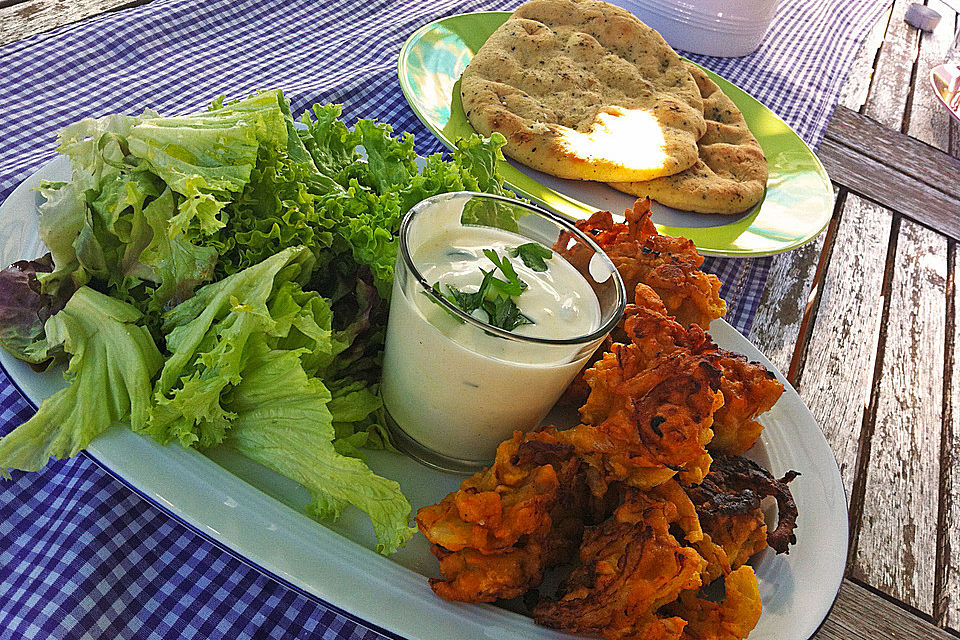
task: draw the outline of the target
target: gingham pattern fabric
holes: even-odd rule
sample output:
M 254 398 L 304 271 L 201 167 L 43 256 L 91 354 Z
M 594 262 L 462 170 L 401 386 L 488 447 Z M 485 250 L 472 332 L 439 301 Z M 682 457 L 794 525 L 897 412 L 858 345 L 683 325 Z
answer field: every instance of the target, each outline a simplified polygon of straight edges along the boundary
M 281 87 L 299 110 L 314 102 L 341 102 L 347 119 L 376 117 L 416 136 L 416 150 L 424 155 L 443 149 L 406 105 L 396 79 L 396 56 L 407 34 L 435 18 L 475 10 L 512 9 L 520 1 L 466 0 L 271 0 L 156 0 L 148 5 L 114 13 L 0 48 L 0 199 L 54 155 L 56 131 L 78 118 L 116 112 L 135 113 L 148 106 L 168 115 L 201 109 L 219 94 L 237 98 L 257 89 Z M 371 639 L 384 637 L 368 626 L 263 574 L 152 505 L 83 456 L 0 482 L 0 640 L 28 638 L 144 638 L 223 639 L 284 638 Z M 886 0 L 782 0 L 771 32 L 757 53 L 741 59 L 694 58 L 747 90 L 779 114 L 813 146 L 819 144 L 843 80 L 865 32 L 890 2 Z M 769 259 L 709 259 L 706 267 L 720 276 L 730 308 L 727 318 L 744 333 L 748 330 L 768 273 Z M 0 433 L 9 432 L 34 411 L 0 370 Z

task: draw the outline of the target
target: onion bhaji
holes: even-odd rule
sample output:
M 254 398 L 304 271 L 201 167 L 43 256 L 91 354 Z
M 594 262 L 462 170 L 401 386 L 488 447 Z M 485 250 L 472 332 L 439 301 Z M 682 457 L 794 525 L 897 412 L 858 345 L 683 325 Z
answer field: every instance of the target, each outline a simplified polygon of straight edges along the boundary
M 759 363 L 749 362 L 744 356 L 720 349 L 703 329 L 696 325 L 686 329 L 665 313 L 665 308 L 651 288 L 641 284 L 636 287 L 635 302 L 626 309 L 623 323 L 626 336 L 637 348 L 642 360 L 636 367 L 652 362 L 668 353 L 688 353 L 711 356 L 711 363 L 721 371 L 720 390 L 723 396 L 723 403 L 714 416 L 713 430 L 714 436 L 709 445 L 710 451 L 730 455 L 739 455 L 749 449 L 758 439 L 763 427 L 755 418 L 772 408 L 783 392 L 783 387 L 774 374 Z
M 519 431 L 499 446 L 494 463 L 490 468 L 464 480 L 459 491 L 449 494 L 438 504 L 421 508 L 415 516 L 419 529 L 433 544 L 431 550 L 438 559 L 444 579 L 432 579 L 430 583 L 435 593 L 448 600 L 487 602 L 515 597 L 540 584 L 545 569 L 567 561 L 575 555 L 591 507 L 583 477 L 579 472 L 580 462 L 570 445 L 557 441 L 554 428 L 521 435 Z
M 710 464 L 710 457 L 705 447 L 713 435 L 711 428 L 715 412 L 722 406 L 723 398 L 719 390 L 720 372 L 706 357 L 680 353 L 670 354 L 644 367 L 639 366 L 636 348 L 632 345 L 614 344 L 610 352 L 584 375 L 592 390 L 580 413 L 584 423 L 558 436 L 572 444 L 595 473 L 590 478 L 592 488 L 617 480 L 641 488 L 655 486 L 679 472 L 684 481 L 697 482 L 705 476 Z
M 697 597 L 697 592 L 692 590 L 681 592 L 677 601 L 667 606 L 660 612 L 664 615 L 672 615 L 686 622 L 679 640 L 739 640 L 747 637 L 759 620 L 761 613 L 761 603 L 758 583 L 752 568 L 748 566 L 743 566 L 724 576 L 724 599 L 719 602 Z
M 660 316 L 672 316 L 685 328 L 708 327 L 711 321 L 722 316 L 726 310 L 726 303 L 719 296 L 720 281 L 715 277 L 699 270 L 703 260 L 690 240 L 660 235 L 650 219 L 650 199 L 637 200 L 633 208 L 624 212 L 626 223 L 616 223 L 609 211 L 596 212 L 591 218 L 576 223 L 579 229 L 592 236 L 610 257 L 624 281 L 627 295 L 642 294 L 636 286 L 642 283 L 661 310 Z M 573 264 L 587 263 L 594 254 L 568 233 L 562 233 L 553 248 Z M 560 400 L 569 405 L 581 404 L 590 391 L 582 376 L 576 378 Z M 622 322 L 597 352 L 589 367 L 607 351 L 613 341 L 625 342 Z
M 726 302 L 719 297 L 721 283 L 716 276 L 705 273 L 699 269 L 704 261 L 692 241 L 682 238 L 660 235 L 651 219 L 650 201 L 646 198 L 637 200 L 633 208 L 625 211 L 625 223 L 614 222 L 612 214 L 608 211 L 597 212 L 587 219 L 576 223 L 577 228 L 590 235 L 607 254 L 620 273 L 628 292 L 632 292 L 638 283 L 644 283 L 653 289 L 662 300 L 669 313 L 685 326 L 696 324 L 706 328 L 712 320 L 721 317 L 726 311 Z M 580 252 L 586 252 L 582 246 L 571 242 L 571 236 L 562 233 L 554 248 L 571 262 L 576 263 Z
M 700 485 L 687 487 L 686 492 L 695 506 L 704 532 L 711 535 L 715 542 L 726 548 L 731 560 L 738 559 L 732 568 L 742 565 L 750 556 L 768 545 L 778 553 L 789 553 L 789 545 L 796 543 L 795 529 L 798 511 L 788 485 L 800 474 L 792 470 L 778 480 L 754 461 L 740 456 L 718 456 L 711 467 L 711 471 Z M 760 506 L 761 499 L 768 496 L 776 498 L 778 510 L 777 526 L 773 531 L 767 532 Z
M 429 580 L 433 591 L 447 600 L 489 602 L 525 595 L 539 601 L 531 610 L 537 623 L 566 631 L 598 634 L 611 640 L 733 640 L 747 637 L 762 611 L 756 577 L 747 560 L 768 546 L 784 554 L 794 542 L 797 510 L 788 485 L 798 474 L 791 471 L 779 480 L 742 454 L 756 443 L 762 428 L 756 418 L 775 404 L 784 388 L 764 366 L 718 347 L 703 328 L 725 311 L 717 279 L 697 270 L 703 260 L 687 240 L 658 235 L 649 218 L 649 204 L 639 200 L 624 224 L 613 223 L 609 213 L 600 213 L 577 225 L 592 234 L 613 259 L 635 297 L 620 326 L 579 380 L 587 397 L 580 408 L 581 424 L 566 430 L 547 426 L 502 442 L 492 466 L 463 481 L 459 490 L 417 512 L 416 523 L 430 542 L 444 578 Z M 555 597 L 541 597 L 536 592 L 547 569 L 573 564 Z M 767 497 L 777 500 L 778 524 L 769 531 L 760 502 Z M 719 602 L 704 597 L 700 588 L 722 578 L 725 596 Z M 577 259 L 575 246 L 564 255 Z
M 605 638 L 677 638 L 684 625 L 681 619 L 663 619 L 657 615 L 657 610 L 677 599 L 681 592 L 701 587 L 700 573 L 706 563 L 692 547 L 682 545 L 670 532 L 669 525 L 679 518 L 677 510 L 669 501 L 652 499 L 636 490 L 628 490 L 625 503 L 616 510 L 613 517 L 585 532 L 579 555 L 580 562 L 561 586 L 561 596 L 555 600 L 543 600 L 533 609 L 536 622 L 546 626 L 574 632 L 602 634 Z

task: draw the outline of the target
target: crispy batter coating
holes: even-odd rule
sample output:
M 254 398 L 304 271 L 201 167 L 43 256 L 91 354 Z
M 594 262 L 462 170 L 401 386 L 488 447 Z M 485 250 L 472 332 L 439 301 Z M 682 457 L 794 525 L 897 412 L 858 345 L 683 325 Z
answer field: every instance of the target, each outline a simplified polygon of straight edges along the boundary
M 431 579 L 431 588 L 444 599 L 483 602 L 518 596 L 540 583 L 546 568 L 568 560 L 575 555 L 589 507 L 586 503 L 586 486 L 578 471 L 580 464 L 571 445 L 558 442 L 552 428 L 523 435 L 519 432 L 499 446 L 494 464 L 490 468 L 464 480 L 459 491 L 450 494 L 437 504 L 421 508 L 415 517 L 420 530 L 433 544 L 432 551 L 439 561 L 444 579 Z
M 714 363 L 722 372 L 720 388 L 724 398 L 724 406 L 716 413 L 714 423 L 714 437 L 709 446 L 711 452 L 729 455 L 739 455 L 750 449 L 760 436 L 763 426 L 755 418 L 772 408 L 783 392 L 783 387 L 774 374 L 759 363 L 751 362 L 741 355 L 718 349 Z
M 766 535 L 767 531 L 761 510 L 758 508 L 738 515 L 727 515 L 714 521 L 705 531 L 703 539 L 694 546 L 708 562 L 703 574 L 704 583 L 708 583 L 746 564 L 750 557 L 766 548 Z
M 681 485 L 676 480 L 671 479 L 646 492 L 635 492 L 629 499 L 625 500 L 617 512 L 617 518 L 624 522 L 639 522 L 662 517 L 668 528 L 674 524 L 677 528 L 670 528 L 671 533 L 691 543 L 699 542 L 704 535 L 695 506 Z
M 725 597 L 721 602 L 715 602 L 697 597 L 694 591 L 681 592 L 678 601 L 665 608 L 667 612 L 681 618 L 687 622 L 680 640 L 740 640 L 747 637 L 759 620 L 761 613 L 761 602 L 757 580 L 752 568 L 748 566 L 744 566 L 724 576 Z
M 701 539 L 693 543 L 694 548 L 701 554 L 707 564 L 701 574 L 702 579 L 705 585 L 710 584 L 716 579 L 729 573 L 733 569 L 730 559 L 724 546 L 713 540 L 709 533 L 704 532 Z
M 725 549 L 730 559 L 732 568 L 737 568 L 756 552 L 768 545 L 778 553 L 789 553 L 789 545 L 796 542 L 795 530 L 798 512 L 788 485 L 800 474 L 791 470 L 779 481 L 754 461 L 740 456 L 718 456 L 714 461 L 710 472 L 700 485 L 688 487 L 686 491 L 696 508 L 702 528 L 714 541 Z M 774 531 L 766 532 L 759 501 L 766 496 L 775 497 L 778 507 L 778 523 Z
M 445 579 L 430 579 L 430 586 L 437 595 L 447 600 L 471 602 L 493 602 L 501 598 L 507 599 L 520 596 L 531 588 L 539 585 L 543 578 L 543 544 L 534 538 L 501 553 L 483 554 L 469 547 L 456 552 L 447 551 L 435 544 L 431 549 L 439 562 L 440 569 Z
M 635 290 L 640 297 L 640 283 L 660 308 L 660 317 L 677 316 L 682 328 L 708 327 L 712 320 L 722 316 L 726 310 L 726 304 L 719 296 L 720 282 L 716 277 L 700 271 L 703 260 L 690 240 L 659 235 L 650 218 L 649 199 L 638 199 L 631 210 L 625 211 L 626 223 L 615 223 L 610 212 L 598 212 L 588 219 L 577 223 L 578 228 L 592 235 L 610 257 L 623 278 L 628 296 Z M 569 234 L 564 233 L 560 237 L 553 247 L 569 261 L 586 265 L 593 254 Z M 589 393 L 589 389 L 581 374 L 576 377 L 561 398 L 562 404 L 580 405 Z M 590 368 L 610 347 L 613 342 L 628 342 L 621 322 L 585 367 Z M 625 316 L 630 317 L 630 305 Z
M 678 473 L 685 483 L 699 482 L 707 472 L 711 459 L 705 447 L 712 437 L 713 414 L 722 406 L 722 395 L 719 391 L 720 372 L 706 357 L 676 352 L 649 363 L 643 363 L 635 346 L 614 344 L 611 352 L 584 374 L 592 392 L 580 413 L 585 424 L 561 433 L 559 437 L 572 444 L 593 470 L 601 475 L 605 484 L 615 480 L 642 488 L 651 488 Z M 591 487 L 597 488 L 596 478 L 591 478 Z
M 704 258 L 698 254 L 692 241 L 659 234 L 651 220 L 650 201 L 646 198 L 636 200 L 633 208 L 625 211 L 626 223 L 615 223 L 609 211 L 597 212 L 587 219 L 576 223 L 579 229 L 592 235 L 618 269 L 628 292 L 633 291 L 640 282 L 651 287 L 663 301 L 667 311 L 686 327 L 692 324 L 708 327 L 711 321 L 722 316 L 726 311 L 726 304 L 719 296 L 720 282 L 717 277 L 700 271 Z M 572 262 L 577 262 L 578 244 L 570 248 L 570 237 L 562 234 L 554 248 Z
M 709 335 L 696 325 L 686 329 L 667 314 L 662 302 L 653 290 L 640 283 L 636 288 L 635 303 L 626 308 L 624 330 L 631 343 L 637 346 L 641 363 L 635 366 L 643 366 L 642 361 L 650 362 L 666 353 L 677 352 L 713 355 L 712 363 L 721 371 L 720 390 L 724 398 L 724 405 L 715 413 L 713 426 L 714 436 L 709 445 L 709 451 L 729 455 L 741 455 L 756 442 L 763 428 L 756 418 L 771 408 L 783 393 L 783 387 L 774 374 L 759 363 L 750 362 L 743 356 L 718 348 Z
M 669 530 L 670 524 L 680 521 L 680 512 L 671 501 L 630 489 L 623 505 L 616 510 L 614 517 L 586 530 L 580 550 L 580 563 L 561 587 L 562 595 L 556 600 L 543 600 L 534 609 L 535 621 L 546 626 L 580 633 L 599 633 L 608 638 L 678 638 L 684 621 L 674 618 L 661 618 L 655 614 L 660 607 L 675 600 L 682 591 L 701 587 L 700 572 L 706 563 L 692 547 L 681 545 Z
M 685 327 L 669 314 L 662 300 L 653 289 L 641 282 L 634 290 L 634 303 L 627 306 L 625 310 L 623 324 L 625 340 L 637 346 L 645 360 L 651 361 L 664 354 L 676 351 L 685 351 L 698 354 L 716 351 L 717 347 L 703 328 L 696 324 Z

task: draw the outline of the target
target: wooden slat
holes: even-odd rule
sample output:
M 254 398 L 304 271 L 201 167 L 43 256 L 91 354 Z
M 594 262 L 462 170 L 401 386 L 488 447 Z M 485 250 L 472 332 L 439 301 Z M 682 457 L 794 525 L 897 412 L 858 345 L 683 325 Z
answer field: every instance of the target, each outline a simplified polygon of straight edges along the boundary
M 877 59 L 876 69 L 863 113 L 891 129 L 900 132 L 909 95 L 912 88 L 911 79 L 914 61 L 917 55 L 918 41 L 918 31 L 905 22 L 904 17 L 911 0 L 896 0 L 893 5 L 890 19 Z
M 938 0 L 929 0 L 928 5 L 943 16 L 939 25 L 932 33 L 922 33 L 920 37 L 920 49 L 914 74 L 914 86 L 910 102 L 906 132 L 911 138 L 925 142 L 931 155 L 934 148 L 949 154 L 950 146 L 951 116 L 930 89 L 930 69 L 941 63 L 952 42 L 957 14 L 951 7 Z M 953 448 L 941 449 L 941 462 L 947 469 L 940 483 L 939 500 L 946 503 L 938 506 L 947 513 L 939 513 L 938 525 L 946 524 L 946 529 L 938 532 L 937 539 L 939 547 L 936 562 L 935 587 L 940 590 L 934 593 L 934 613 L 938 621 L 945 625 L 955 624 L 960 611 L 954 590 L 959 587 L 950 583 L 950 554 L 944 551 L 944 544 L 949 550 L 952 534 L 946 516 L 950 509 L 953 488 L 952 475 L 949 469 Z M 934 167 L 925 167 L 928 183 L 936 188 L 938 182 L 955 192 L 960 182 L 960 160 L 941 156 Z M 946 416 L 944 423 L 943 445 L 952 439 L 952 416 Z M 924 148 L 915 155 L 908 156 L 929 165 L 929 159 L 924 157 Z M 944 393 L 950 393 L 949 380 L 958 380 L 944 370 L 948 378 L 944 385 Z M 947 351 L 954 350 L 952 345 Z
M 849 194 L 845 200 L 821 294 L 812 325 L 799 380 L 799 393 L 816 417 L 836 456 L 848 498 L 851 494 L 857 466 L 860 434 L 873 380 L 874 364 L 882 303 L 882 285 L 891 227 L 891 212 Z
M 873 434 L 860 454 L 865 476 L 857 480 L 862 517 L 854 526 L 854 575 L 926 614 L 932 611 L 936 552 L 928 533 L 936 528 L 938 501 L 937 467 L 942 406 L 942 377 L 934 371 L 931 382 L 930 371 L 943 356 L 943 304 L 946 239 L 908 221 L 902 221 L 895 259 L 880 371 L 873 408 L 875 416 L 867 415 L 867 435 Z M 877 68 L 863 113 L 894 131 L 903 131 L 919 47 L 918 32 L 902 20 L 909 0 L 897 0 L 878 58 Z M 854 178 L 855 163 L 848 163 L 846 176 L 851 188 L 957 238 L 955 217 L 960 208 L 922 180 L 926 173 L 902 174 L 877 160 L 876 156 L 863 163 L 859 173 L 871 176 Z M 931 395 L 924 393 L 938 382 L 941 387 Z M 939 299 L 939 314 L 934 310 Z
M 787 375 L 798 342 L 806 308 L 814 292 L 814 284 L 818 264 L 827 234 L 823 233 L 813 241 L 799 248 L 774 256 L 767 282 L 749 336 L 750 341 L 762 351 L 781 372 Z
M 949 195 L 957 195 L 956 185 L 960 184 L 960 160 L 943 153 L 948 150 L 949 115 L 930 90 L 919 85 L 914 98 L 912 113 L 907 135 L 891 130 L 871 119 L 844 107 L 838 107 L 829 124 L 826 137 L 865 156 Z
M 953 335 L 951 345 L 945 345 L 945 356 L 949 360 L 944 370 L 945 417 L 941 442 L 941 464 L 943 471 L 940 479 L 934 612 L 935 620 L 940 624 L 957 628 L 960 621 L 960 603 L 957 591 L 960 587 L 956 582 L 958 557 L 950 550 L 958 549 L 957 532 L 951 529 L 957 522 L 952 515 L 955 490 L 957 486 L 953 451 L 957 450 L 953 441 L 955 421 L 951 409 L 955 404 L 951 395 L 960 385 L 955 383 L 960 380 L 952 369 L 957 337 Z M 914 88 L 911 96 L 906 134 L 946 153 L 950 152 L 952 118 L 930 89 L 930 70 L 941 63 L 953 40 L 957 13 L 953 8 L 938 0 L 929 0 L 927 5 L 942 15 L 941 22 L 933 32 L 921 34 L 919 54 L 914 75 Z M 942 171 L 928 169 L 929 182 L 938 181 L 954 192 L 960 184 L 960 160 L 943 156 L 938 166 L 949 169 L 945 177 Z M 948 325 L 954 321 L 955 314 L 951 313 L 946 318 Z M 947 331 L 955 331 L 955 326 L 946 326 Z M 946 286 L 951 290 L 953 282 L 949 281 Z
M 818 154 L 832 180 L 854 192 L 862 195 L 921 223 L 929 226 L 954 239 L 960 239 L 960 198 L 945 194 L 888 166 L 859 154 L 854 150 L 827 138 L 820 146 Z
M 145 4 L 148 0 L 30 0 L 0 8 L 0 46 L 7 44 L 94 16 L 110 11 Z
M 950 276 L 947 283 L 948 303 L 952 312 L 948 317 L 948 327 L 951 347 L 947 349 L 945 371 L 949 382 L 945 386 L 946 414 L 942 452 L 941 513 L 939 537 L 941 561 L 936 617 L 938 624 L 960 632 L 960 356 L 958 346 L 960 339 L 960 299 L 956 290 L 956 278 L 960 264 L 960 253 L 954 249 L 951 253 Z
M 862 519 L 855 527 L 853 576 L 928 615 L 933 611 L 939 491 L 939 455 L 942 423 L 947 241 L 943 236 L 905 220 L 900 225 L 889 293 L 889 310 L 881 336 L 880 373 L 876 388 L 875 419 L 865 478 Z
M 827 619 L 811 640 L 955 640 L 954 636 L 911 614 L 867 589 L 849 580 L 845 580 L 842 585 L 835 605 Z
M 865 38 L 860 50 L 852 64 L 840 93 L 838 104 L 858 112 L 867 100 L 874 67 L 879 49 L 883 41 L 885 32 L 890 19 L 891 10 L 888 8 L 884 15 L 879 19 Z
M 950 151 L 950 155 L 956 158 L 960 158 L 960 120 L 955 119 L 951 119 L 950 127 L 951 131 L 950 136 L 951 142 Z M 954 28 L 954 32 L 960 29 L 960 15 L 958 15 Z
M 914 87 L 912 92 L 906 134 L 944 152 L 949 152 L 950 140 L 950 115 L 937 98 L 931 87 L 929 78 L 932 68 L 942 63 L 943 59 L 953 40 L 956 11 L 940 0 L 928 0 L 928 6 L 942 15 L 941 22 L 933 32 L 921 34 L 919 52 L 914 75 Z M 952 163 L 953 179 L 945 183 L 946 187 L 955 191 L 960 183 L 960 159 Z

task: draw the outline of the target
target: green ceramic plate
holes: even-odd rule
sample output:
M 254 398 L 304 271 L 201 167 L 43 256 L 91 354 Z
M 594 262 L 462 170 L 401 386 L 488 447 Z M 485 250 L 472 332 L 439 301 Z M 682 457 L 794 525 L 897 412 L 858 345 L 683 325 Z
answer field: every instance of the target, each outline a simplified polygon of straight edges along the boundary
M 762 256 L 793 249 L 815 238 L 829 222 L 833 207 L 833 190 L 826 172 L 813 152 L 791 128 L 768 109 L 738 87 L 708 71 L 709 75 L 738 106 L 768 159 L 769 178 L 765 199 L 750 211 L 734 216 L 709 215 L 676 210 L 654 203 L 654 219 L 662 233 L 684 236 L 693 240 L 703 254 L 730 256 Z M 451 149 L 456 139 L 475 133 L 462 111 L 458 81 L 461 74 L 475 52 L 509 16 L 510 12 L 479 12 L 443 18 L 418 29 L 405 43 L 400 53 L 398 67 L 400 84 L 407 100 L 420 119 Z M 618 213 L 632 206 L 634 198 L 600 183 L 559 179 L 510 161 L 501 162 L 500 170 L 511 187 L 519 193 L 561 213 L 580 219 L 600 208 Z

